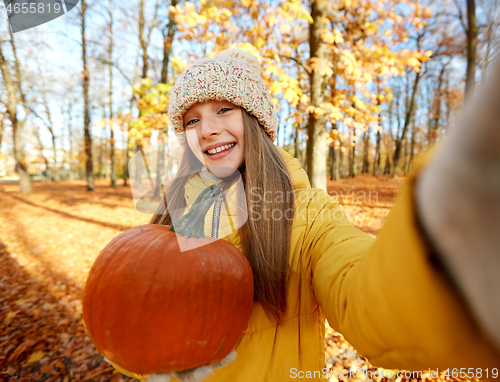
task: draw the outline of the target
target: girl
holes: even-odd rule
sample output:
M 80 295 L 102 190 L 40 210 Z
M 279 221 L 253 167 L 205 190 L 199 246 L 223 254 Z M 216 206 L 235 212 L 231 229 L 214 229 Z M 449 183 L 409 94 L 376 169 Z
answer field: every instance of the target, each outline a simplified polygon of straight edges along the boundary
M 167 208 L 161 206 L 149 223 L 170 225 L 196 198 L 201 191 L 215 182 L 224 190 L 231 190 L 240 174 L 243 185 L 248 217 L 239 229 L 228 229 L 230 222 L 220 222 L 220 212 L 214 207 L 214 216 L 206 220 L 206 236 L 218 236 L 239 248 L 250 262 L 254 271 L 255 301 L 246 332 L 236 348 L 237 358 L 226 366 L 215 371 L 206 381 L 273 382 L 301 379 L 312 381 L 327 381 L 324 349 L 325 319 L 374 365 L 392 369 L 420 370 L 454 368 L 475 368 L 484 370 L 500 364 L 499 350 L 485 336 L 471 314 L 467 304 L 468 292 L 453 285 L 462 285 L 460 275 L 448 266 L 450 257 L 440 253 L 438 259 L 434 247 L 449 253 L 449 244 L 423 232 L 442 228 L 445 220 L 437 218 L 425 200 L 428 196 L 422 190 L 424 216 L 417 212 L 416 177 L 423 172 L 424 182 L 434 183 L 444 175 L 438 171 L 429 177 L 423 169 L 428 157 L 415 166 L 414 173 L 407 182 L 376 240 L 351 225 L 337 202 L 323 190 L 311 188 L 306 174 L 297 161 L 274 144 L 277 120 L 270 97 L 260 75 L 260 65 L 253 55 L 231 48 L 214 57 L 197 61 L 179 77 L 171 93 L 169 114 L 179 139 L 186 149 L 178 176 L 166 193 Z M 229 206 L 220 209 L 229 217 L 238 215 Z M 440 195 L 442 204 L 450 195 Z

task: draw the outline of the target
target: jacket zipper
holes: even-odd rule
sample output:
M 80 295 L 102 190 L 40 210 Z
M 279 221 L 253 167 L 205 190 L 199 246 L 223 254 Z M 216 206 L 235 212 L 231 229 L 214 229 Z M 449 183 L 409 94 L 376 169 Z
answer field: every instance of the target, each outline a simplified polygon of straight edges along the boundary
M 220 193 L 216 199 L 214 207 L 214 211 L 212 225 L 212 230 L 211 237 L 218 238 L 220 219 L 221 206 L 223 199 L 223 191 L 224 187 L 222 184 L 220 187 L 219 185 Z

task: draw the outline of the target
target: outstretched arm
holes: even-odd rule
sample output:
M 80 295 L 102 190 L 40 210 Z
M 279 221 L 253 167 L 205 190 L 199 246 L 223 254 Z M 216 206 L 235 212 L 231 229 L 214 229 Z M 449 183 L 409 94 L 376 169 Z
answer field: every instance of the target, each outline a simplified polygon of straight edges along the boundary
M 417 209 L 423 228 L 454 283 L 462 295 L 477 321 L 485 332 L 500 349 L 500 136 L 500 60 L 497 61 L 493 71 L 483 84 L 478 95 L 466 106 L 458 124 L 452 131 L 434 160 L 421 174 L 416 189 Z
M 332 326 L 343 334 L 352 345 L 375 365 L 389 368 L 408 369 L 479 368 L 483 370 L 500 365 L 500 248 L 500 62 L 479 95 L 465 110 L 460 122 L 447 138 L 417 163 L 375 241 L 350 225 L 346 220 L 331 219 L 332 211 L 340 207 L 325 194 L 323 211 L 314 219 L 304 243 L 311 256 L 312 285 L 317 298 Z

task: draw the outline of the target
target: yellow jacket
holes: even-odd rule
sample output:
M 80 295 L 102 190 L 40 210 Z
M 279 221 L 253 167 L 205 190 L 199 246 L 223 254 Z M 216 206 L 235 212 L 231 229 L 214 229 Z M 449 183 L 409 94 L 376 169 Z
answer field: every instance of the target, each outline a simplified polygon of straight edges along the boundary
M 292 271 L 288 286 L 288 310 L 284 324 L 279 326 L 268 318 L 260 304 L 255 302 L 246 332 L 236 347 L 237 358 L 224 368 L 215 371 L 205 382 L 275 382 L 293 380 L 326 381 L 321 370 L 325 368 L 324 340 L 325 330 L 325 317 L 333 328 L 342 333 L 348 342 L 374 365 L 388 369 L 419 370 L 474 367 L 483 369 L 500 366 L 500 354 L 479 331 L 465 305 L 441 271 L 430 262 L 431 253 L 417 226 L 413 192 L 416 177 L 425 160 L 416 165 L 414 175 L 407 181 L 376 240 L 351 225 L 336 201 L 323 190 L 311 188 L 306 174 L 297 160 L 278 147 L 285 160 L 292 177 L 296 198 L 289 261 Z M 200 191 L 211 184 L 196 176 L 185 186 L 188 205 L 193 203 Z M 241 250 L 238 231 L 224 238 Z

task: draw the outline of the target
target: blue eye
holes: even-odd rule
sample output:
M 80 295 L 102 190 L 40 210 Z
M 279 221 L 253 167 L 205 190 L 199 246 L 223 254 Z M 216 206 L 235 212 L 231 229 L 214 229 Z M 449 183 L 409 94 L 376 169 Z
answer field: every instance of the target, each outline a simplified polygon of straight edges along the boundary
M 184 125 L 187 126 L 199 120 L 196 119 L 193 119 L 191 120 Z
M 225 108 L 221 109 L 219 113 L 224 113 L 225 111 L 229 111 L 233 109 L 230 108 Z

